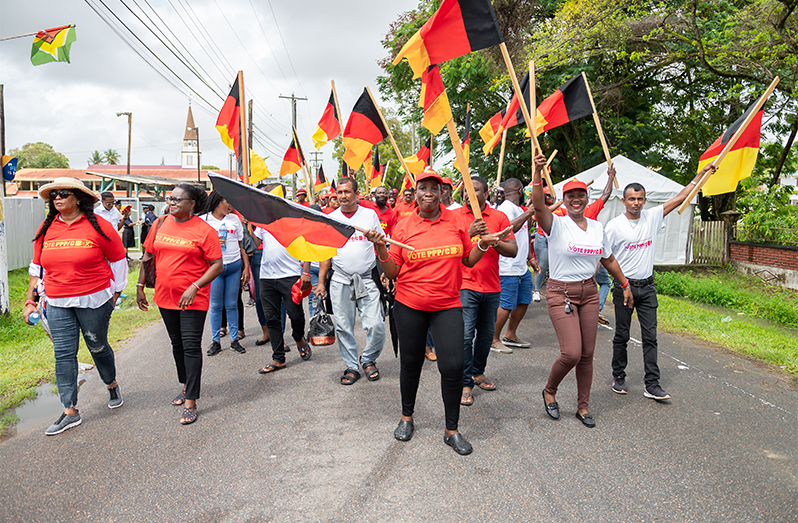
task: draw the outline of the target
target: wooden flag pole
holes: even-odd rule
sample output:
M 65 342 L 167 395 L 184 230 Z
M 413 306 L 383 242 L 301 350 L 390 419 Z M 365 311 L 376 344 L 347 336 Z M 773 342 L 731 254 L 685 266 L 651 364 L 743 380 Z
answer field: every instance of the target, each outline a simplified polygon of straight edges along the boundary
M 555 149 L 547 160 L 546 167 L 548 169 L 556 155 L 557 155 L 558 151 L 559 150 Z M 532 182 L 531 182 L 526 186 L 528 187 L 532 186 Z
M 334 80 L 331 80 L 332 91 L 336 110 L 338 114 L 339 119 L 340 135 L 342 135 L 344 130 L 343 118 L 338 101 Z
M 759 111 L 762 107 L 780 81 L 780 77 L 776 76 L 764 93 L 759 99 L 753 111 L 751 111 L 740 127 L 726 144 L 721 152 L 710 165 L 712 165 L 717 168 Z M 682 214 L 686 209 L 714 172 L 714 170 L 709 170 L 695 186 L 678 209 L 679 214 Z
M 499 161 L 498 165 L 496 183 L 497 188 L 500 185 L 502 176 L 503 163 L 505 151 L 506 144 L 507 130 L 504 130 L 502 136 L 502 140 L 501 144 Z
M 415 186 L 415 178 L 408 168 L 391 132 L 389 128 L 369 87 L 367 85 L 366 89 L 376 109 L 385 128 L 393 148 L 405 172 L 410 178 Z
M 239 104 L 240 122 L 239 133 L 240 139 L 243 170 L 243 183 L 249 185 L 249 146 L 246 135 L 244 131 L 246 128 L 244 105 L 244 86 L 243 71 L 238 71 L 239 97 Z
M 428 165 L 431 170 L 432 168 L 433 154 L 433 150 L 434 142 L 435 138 L 434 135 L 430 134 L 430 146 L 429 151 L 430 149 L 430 155 Z
M 597 112 L 588 80 L 584 71 L 581 71 L 593 112 L 592 114 L 596 126 L 599 138 L 609 169 L 613 166 L 611 158 L 598 114 Z M 613 181 L 615 189 L 619 188 L 619 183 L 616 176 Z
M 314 186 L 311 183 L 310 176 L 308 172 L 304 154 L 299 141 L 297 133 L 295 127 L 292 126 L 293 138 L 299 152 L 300 158 L 301 163 L 302 161 L 302 167 L 305 178 L 308 193 L 311 198 L 311 202 L 315 194 Z
M 384 186 L 385 184 L 385 179 L 387 175 L 388 169 L 390 163 L 390 159 L 388 162 L 386 162 L 381 180 L 381 186 Z
M 452 145 L 459 163 L 463 167 L 462 174 L 462 179 L 467 192 L 471 205 L 471 209 L 474 214 L 475 219 L 482 219 L 481 211 L 471 178 L 470 171 L 466 162 L 465 154 L 459 139 L 453 118 L 451 118 L 446 124 Z
M 383 241 L 411 251 L 416 250 L 411 246 L 407 245 L 386 237 L 383 237 Z M 354 229 L 358 231 L 366 234 L 369 230 L 355 225 L 350 224 Z M 380 230 L 376 232 L 381 232 Z

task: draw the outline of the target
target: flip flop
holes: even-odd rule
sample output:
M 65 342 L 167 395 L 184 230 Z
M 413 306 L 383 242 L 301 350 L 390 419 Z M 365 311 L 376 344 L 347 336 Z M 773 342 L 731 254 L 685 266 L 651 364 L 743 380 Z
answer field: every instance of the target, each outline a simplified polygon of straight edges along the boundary
M 257 371 L 261 374 L 266 374 L 276 372 L 283 369 L 288 365 L 282 365 L 282 366 L 271 363 L 269 364 Z
M 463 392 L 461 396 L 461 400 L 460 404 L 464 406 L 471 406 L 475 403 L 474 402 L 473 396 L 471 392 Z
M 495 391 L 496 389 L 495 384 L 486 378 L 481 378 L 473 377 L 474 383 L 482 389 L 486 391 Z

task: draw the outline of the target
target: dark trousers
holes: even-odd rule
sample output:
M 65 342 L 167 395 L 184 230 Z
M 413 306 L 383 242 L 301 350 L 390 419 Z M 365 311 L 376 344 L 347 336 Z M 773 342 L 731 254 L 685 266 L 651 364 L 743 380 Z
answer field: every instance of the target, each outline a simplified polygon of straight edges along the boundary
M 297 342 L 303 338 L 305 325 L 304 311 L 301 305 L 293 302 L 291 294 L 291 288 L 299 278 L 298 276 L 276 279 L 260 279 L 260 294 L 273 351 L 273 360 L 279 363 L 285 363 L 285 350 L 282 325 L 281 324 L 281 301 L 285 307 L 292 324 L 292 338 Z
M 657 312 L 658 302 L 654 282 L 642 287 L 630 286 L 634 300 L 634 307 L 637 311 L 641 332 L 646 386 L 659 384 L 660 374 L 657 362 Z M 613 301 L 615 309 L 616 327 L 613 343 L 612 369 L 614 378 L 626 378 L 625 370 L 627 363 L 627 343 L 630 337 L 630 329 L 633 310 L 623 305 L 623 291 L 617 283 L 613 286 Z
M 436 341 L 437 366 L 441 377 L 441 389 L 444 405 L 447 430 L 458 430 L 464 363 L 464 354 L 461 336 L 455 334 L 464 332 L 462 307 L 435 311 L 421 311 L 410 308 L 397 301 L 393 309 L 398 330 L 400 350 L 400 386 L 403 416 L 413 416 L 421 372 L 425 359 L 425 344 L 428 328 Z
M 464 362 L 463 387 L 473 389 L 474 385 L 473 377 L 483 375 L 485 370 L 495 329 L 495 325 L 501 292 L 489 293 L 483 293 L 463 288 L 460 292 L 462 306 L 464 326 Z
M 170 339 L 179 382 L 185 385 L 187 399 L 195 400 L 200 397 L 202 362 L 202 335 L 207 312 L 203 310 L 175 310 L 159 308 Z

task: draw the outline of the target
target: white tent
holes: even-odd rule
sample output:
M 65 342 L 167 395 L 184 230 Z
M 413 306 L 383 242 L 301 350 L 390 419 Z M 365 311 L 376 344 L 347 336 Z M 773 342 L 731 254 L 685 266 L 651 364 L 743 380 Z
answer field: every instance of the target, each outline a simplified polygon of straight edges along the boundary
M 619 154 L 613 160 L 619 185 L 619 189 L 614 189 L 604 208 L 597 218 L 603 225 L 626 210 L 621 201 L 623 189 L 628 183 L 638 182 L 645 188 L 647 200 L 645 208 L 656 206 L 664 203 L 677 195 L 685 187 Z M 688 264 L 691 257 L 689 241 L 691 235 L 695 204 L 695 199 L 684 213 L 679 215 L 677 210 L 672 211 L 665 219 L 665 225 L 658 236 L 655 257 L 655 264 Z M 591 202 L 599 198 L 607 182 L 607 164 L 604 162 L 599 165 L 583 172 L 570 179 L 576 178 L 586 183 L 594 181 L 588 188 L 588 195 Z M 562 187 L 569 180 L 565 180 L 554 186 L 559 199 L 562 195 Z

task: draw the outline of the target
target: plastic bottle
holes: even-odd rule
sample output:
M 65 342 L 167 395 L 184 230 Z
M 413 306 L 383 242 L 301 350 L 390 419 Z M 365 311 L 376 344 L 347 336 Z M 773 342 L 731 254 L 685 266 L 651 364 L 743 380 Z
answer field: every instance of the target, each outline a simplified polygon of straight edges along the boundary
M 219 230 L 219 237 L 221 245 L 221 248 L 222 252 L 226 252 L 226 242 L 228 234 L 228 231 L 225 225 L 222 225 L 220 229 Z
M 40 317 L 39 313 L 35 312 L 32 312 L 28 317 L 28 322 L 33 325 L 35 325 L 40 321 Z

